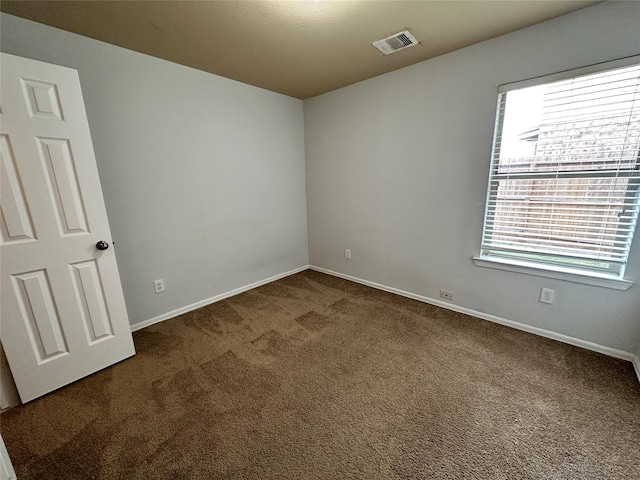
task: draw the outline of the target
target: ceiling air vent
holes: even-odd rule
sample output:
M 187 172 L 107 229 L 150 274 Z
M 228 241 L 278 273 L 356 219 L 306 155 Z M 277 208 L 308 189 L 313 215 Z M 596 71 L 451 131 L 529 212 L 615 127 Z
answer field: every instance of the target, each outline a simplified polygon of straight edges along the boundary
M 415 45 L 419 43 L 415 38 L 408 30 L 404 30 L 404 31 L 397 33 L 386 38 L 372 43 L 373 47 L 374 46 L 384 54 L 387 55 L 408 47 Z

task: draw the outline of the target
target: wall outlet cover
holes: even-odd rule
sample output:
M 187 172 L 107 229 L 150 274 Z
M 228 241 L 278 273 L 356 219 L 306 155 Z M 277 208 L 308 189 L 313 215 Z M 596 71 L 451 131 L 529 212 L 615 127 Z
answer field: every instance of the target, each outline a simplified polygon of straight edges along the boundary
M 165 287 L 163 279 L 158 279 L 153 282 L 154 286 L 154 292 L 156 293 L 160 293 L 165 291 Z
M 543 303 L 550 304 L 552 304 L 554 299 L 555 291 L 551 289 L 546 288 L 542 288 L 541 291 L 539 301 Z
M 439 297 L 449 301 L 453 301 L 453 292 L 448 291 L 444 290 L 440 290 Z

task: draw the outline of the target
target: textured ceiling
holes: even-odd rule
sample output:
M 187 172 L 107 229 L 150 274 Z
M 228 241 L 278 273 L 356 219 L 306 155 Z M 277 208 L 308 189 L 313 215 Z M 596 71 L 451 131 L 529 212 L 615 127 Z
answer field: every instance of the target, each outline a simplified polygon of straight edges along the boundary
M 2 11 L 89 37 L 298 98 L 308 98 L 577 10 L 598 1 L 523 1 L 402 1 L 398 0 L 340 1 L 110 1 L 3 1 L 0 5 Z M 387 56 L 383 55 L 370 44 L 408 27 L 421 44 Z

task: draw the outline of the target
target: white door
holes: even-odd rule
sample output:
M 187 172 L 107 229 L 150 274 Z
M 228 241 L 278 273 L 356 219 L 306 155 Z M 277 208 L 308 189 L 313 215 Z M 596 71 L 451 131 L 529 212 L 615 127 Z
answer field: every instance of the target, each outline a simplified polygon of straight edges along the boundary
M 0 62 L 0 116 L 1 144 L 0 201 L 1 339 L 21 400 L 26 402 L 135 354 L 112 242 L 77 71 L 71 69 L 1 53 Z M 96 246 L 99 241 L 107 242 L 107 250 L 99 250 Z
M 17 478 L 3 440 L 0 435 L 0 480 L 16 480 Z

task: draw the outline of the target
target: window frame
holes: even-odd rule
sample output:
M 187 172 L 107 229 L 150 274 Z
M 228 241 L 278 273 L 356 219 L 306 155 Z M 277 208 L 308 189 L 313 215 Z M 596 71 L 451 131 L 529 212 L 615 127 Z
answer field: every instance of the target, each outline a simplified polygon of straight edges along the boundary
M 555 263 L 546 263 L 542 261 L 519 259 L 512 256 L 488 255 L 482 254 L 485 249 L 481 247 L 479 255 L 472 257 L 476 266 L 485 267 L 569 281 L 623 290 L 627 290 L 634 282 L 624 279 L 625 268 L 626 264 L 621 264 L 618 272 L 600 271 Z M 494 124 L 492 148 L 489 163 L 489 173 L 487 183 L 485 208 L 483 213 L 482 236 L 484 240 L 488 225 L 491 221 L 487 215 L 492 189 L 492 184 L 496 181 L 494 171 L 494 154 L 496 150 L 496 142 L 502 139 L 505 116 L 501 112 L 501 108 L 506 107 L 506 102 L 503 98 L 507 92 L 541 85 L 569 79 L 569 78 L 593 74 L 640 64 L 640 55 L 615 60 L 591 65 L 579 68 L 510 83 L 499 86 L 496 113 Z M 627 188 L 626 198 L 635 198 L 639 195 L 638 186 L 631 183 Z M 631 245 L 637 235 L 638 227 L 634 222 L 634 229 L 631 239 Z

